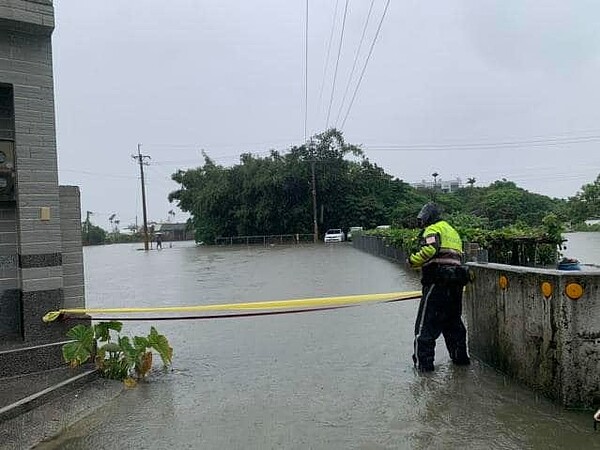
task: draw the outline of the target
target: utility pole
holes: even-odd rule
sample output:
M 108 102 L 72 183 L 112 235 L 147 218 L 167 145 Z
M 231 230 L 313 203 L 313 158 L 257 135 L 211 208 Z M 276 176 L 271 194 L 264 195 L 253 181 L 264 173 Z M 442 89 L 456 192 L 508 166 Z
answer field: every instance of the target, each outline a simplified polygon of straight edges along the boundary
M 149 162 L 145 160 L 148 160 L 152 158 L 148 155 L 143 155 L 141 152 L 141 144 L 138 144 L 137 149 L 137 155 L 132 155 L 132 158 L 138 161 L 140 169 L 141 185 L 142 198 L 143 216 L 144 247 L 145 252 L 149 250 L 149 240 L 147 220 L 147 212 L 146 201 L 145 186 L 144 169 L 144 165 L 149 165 Z
M 315 164 L 316 166 L 314 146 L 312 140 L 308 143 L 311 157 L 311 182 L 312 192 L 313 214 L 313 242 L 316 244 L 318 241 L 318 230 L 317 207 L 316 179 L 315 170 Z
M 314 235 L 313 239 L 316 244 L 318 241 L 318 232 L 317 209 L 317 204 L 316 187 L 315 166 L 315 162 L 314 157 L 311 162 L 312 182 L 312 190 L 313 212 L 313 220 L 314 230 L 313 228 Z

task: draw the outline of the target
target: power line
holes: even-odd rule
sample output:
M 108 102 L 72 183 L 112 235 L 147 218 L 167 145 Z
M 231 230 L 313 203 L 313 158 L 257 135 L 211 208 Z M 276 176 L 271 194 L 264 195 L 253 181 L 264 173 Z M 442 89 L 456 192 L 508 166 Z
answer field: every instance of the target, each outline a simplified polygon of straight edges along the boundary
M 547 147 L 563 145 L 571 145 L 600 142 L 600 136 L 585 136 L 587 137 L 559 138 L 555 138 L 528 140 L 499 142 L 459 143 L 435 144 L 373 145 L 365 148 L 374 151 L 399 151 L 403 152 L 420 151 L 438 151 L 461 150 L 465 151 L 472 150 L 486 150 L 507 149 L 505 150 L 515 149 L 519 150 L 525 147 Z
M 369 8 L 365 22 L 360 40 L 354 60 L 353 64 L 348 80 L 342 100 L 335 122 L 337 124 L 338 122 L 348 95 L 351 83 L 358 61 L 358 60 L 366 34 L 369 22 L 372 12 L 375 0 L 371 0 Z
M 550 165 L 548 166 L 527 164 L 527 165 L 518 167 L 519 172 L 512 172 L 512 175 L 527 176 L 534 172 L 539 175 L 546 173 L 556 173 L 557 167 L 556 165 Z M 573 169 L 576 168 L 582 173 L 586 172 L 581 169 L 589 169 L 590 167 L 600 167 L 600 160 L 595 161 L 589 161 L 569 164 L 569 173 L 572 173 Z M 474 175 L 494 175 L 498 173 L 498 168 L 491 168 L 489 169 L 478 169 Z
M 189 151 L 198 151 L 204 147 L 208 150 L 251 147 L 274 147 L 284 145 L 295 146 L 294 142 L 300 141 L 299 137 L 271 141 L 257 142 L 206 144 L 202 145 L 195 143 L 186 143 L 144 144 L 144 148 L 151 148 L 155 151 L 162 149 Z M 515 142 L 522 145 L 523 141 L 550 140 L 591 140 L 600 139 L 600 129 L 589 129 L 585 130 L 560 131 L 553 135 L 536 135 L 524 138 L 504 138 L 508 142 Z M 498 141 L 479 141 L 475 142 L 463 141 L 455 139 L 445 139 L 443 143 L 430 142 L 393 144 L 395 143 L 382 143 L 364 144 L 368 147 L 383 149 L 405 147 L 435 147 L 446 146 L 450 147 L 493 144 L 491 145 L 497 145 Z M 216 157 L 210 159 L 217 159 L 232 156 L 236 156 L 249 151 L 241 151 L 238 153 Z M 61 166 L 60 172 L 76 172 L 87 173 L 77 169 L 63 169 Z M 116 174 L 111 176 L 122 178 L 128 178 L 131 176 Z M 184 161 L 189 163 L 195 160 L 189 159 L 172 161 L 177 162 Z M 159 161 L 160 164 L 172 162 L 171 161 Z M 268 149 L 260 153 L 269 153 Z M 504 144 L 504 139 L 499 142 Z M 153 164 L 158 163 L 154 159 Z
M 119 179 L 127 179 L 131 180 L 133 179 L 137 179 L 140 177 L 128 175 L 110 174 L 91 171 L 86 170 L 74 169 L 68 169 L 60 168 L 58 173 L 63 172 L 72 173 L 84 175 L 94 176 L 98 176 L 106 178 Z
M 305 30 L 305 82 L 305 86 L 304 113 L 304 141 L 306 142 L 308 133 L 307 129 L 308 117 L 308 42 L 309 20 L 309 0 L 306 0 L 306 7 Z
M 334 74 L 331 95 L 328 108 L 326 123 L 326 130 L 329 126 L 329 120 L 335 92 L 336 81 L 343 42 L 344 37 L 345 25 L 347 14 L 349 0 L 345 0 L 345 5 L 342 23 L 342 25 L 339 44 Z
M 320 89 L 318 105 L 321 105 L 323 95 L 326 76 L 329 64 L 331 46 L 332 44 L 335 27 L 336 20 L 339 3 L 339 0 L 336 0 L 334 11 L 329 39 L 325 61 L 323 75 Z
M 345 116 L 342 122 L 341 126 L 342 130 L 349 115 L 365 73 L 367 67 L 371 57 L 375 44 L 377 40 L 385 17 L 391 0 L 387 0 L 383 13 L 378 26 L 377 30 L 370 47 L 367 57 L 357 84 L 352 97 Z

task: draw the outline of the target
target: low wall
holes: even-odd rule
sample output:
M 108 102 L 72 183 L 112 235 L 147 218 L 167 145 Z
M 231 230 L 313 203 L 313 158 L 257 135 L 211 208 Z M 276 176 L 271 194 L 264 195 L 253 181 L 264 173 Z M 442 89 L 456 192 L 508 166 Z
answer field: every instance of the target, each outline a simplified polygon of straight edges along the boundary
M 352 240 L 353 246 L 356 248 L 374 255 L 387 258 L 400 263 L 405 263 L 407 258 L 406 254 L 401 250 L 387 244 L 384 238 L 377 236 L 359 235 L 355 235 Z
M 476 357 L 563 404 L 570 407 L 590 407 L 600 404 L 600 272 L 574 272 L 529 268 L 495 264 L 469 263 L 475 275 L 475 281 L 467 287 L 465 298 L 465 314 L 467 318 L 470 350 Z

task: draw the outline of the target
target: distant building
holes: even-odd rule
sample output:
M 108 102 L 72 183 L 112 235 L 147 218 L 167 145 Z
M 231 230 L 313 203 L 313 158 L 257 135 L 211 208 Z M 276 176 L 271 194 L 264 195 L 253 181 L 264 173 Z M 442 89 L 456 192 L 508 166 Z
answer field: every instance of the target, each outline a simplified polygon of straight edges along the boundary
M 434 189 L 443 192 L 447 193 L 454 192 L 463 187 L 462 179 L 458 178 L 448 180 L 444 180 L 440 179 L 435 182 L 432 180 L 423 180 L 420 182 L 415 183 L 411 183 L 411 186 L 417 189 Z
M 194 240 L 194 234 L 192 230 L 188 230 L 186 223 L 170 223 L 161 223 L 154 225 L 154 233 L 161 233 L 162 235 L 163 241 L 175 241 Z

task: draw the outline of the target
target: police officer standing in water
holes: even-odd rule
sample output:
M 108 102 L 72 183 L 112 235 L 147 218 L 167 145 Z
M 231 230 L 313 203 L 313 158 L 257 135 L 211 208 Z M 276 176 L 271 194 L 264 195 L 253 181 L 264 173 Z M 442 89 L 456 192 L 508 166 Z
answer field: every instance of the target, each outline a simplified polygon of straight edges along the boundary
M 466 342 L 466 330 L 461 318 L 463 288 L 469 279 L 467 269 L 461 266 L 462 252 L 462 241 L 457 231 L 449 224 L 441 218 L 441 209 L 434 203 L 426 203 L 418 214 L 417 219 L 422 230 L 420 234 L 420 250 L 409 257 L 410 267 L 422 269 L 422 294 L 415 325 L 415 335 L 413 360 L 417 369 L 421 372 L 429 372 L 434 370 L 435 343 L 438 337 L 443 334 L 448 351 L 453 362 L 458 365 L 470 365 Z

